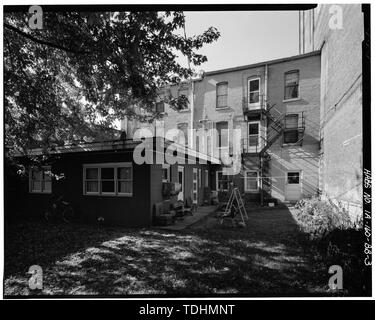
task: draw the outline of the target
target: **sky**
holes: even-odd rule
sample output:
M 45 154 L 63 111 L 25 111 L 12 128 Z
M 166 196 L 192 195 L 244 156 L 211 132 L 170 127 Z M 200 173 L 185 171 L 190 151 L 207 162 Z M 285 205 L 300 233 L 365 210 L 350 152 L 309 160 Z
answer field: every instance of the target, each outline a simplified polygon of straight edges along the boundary
M 255 12 L 247 11 L 227 11 L 193 12 L 185 11 L 187 36 L 200 34 L 211 26 L 216 27 L 222 35 L 217 41 L 202 48 L 199 52 L 207 56 L 208 61 L 200 66 L 196 67 L 197 70 L 209 71 L 250 64 L 294 55 L 298 55 L 298 11 L 259 11 Z M 187 64 L 187 57 L 181 57 L 177 60 L 186 67 Z

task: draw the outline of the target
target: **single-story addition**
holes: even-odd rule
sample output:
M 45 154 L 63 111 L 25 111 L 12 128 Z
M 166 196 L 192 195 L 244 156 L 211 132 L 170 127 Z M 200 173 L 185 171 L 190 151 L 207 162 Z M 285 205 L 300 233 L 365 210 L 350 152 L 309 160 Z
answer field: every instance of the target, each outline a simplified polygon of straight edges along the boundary
M 48 158 L 40 168 L 28 166 L 29 170 L 28 178 L 20 179 L 15 185 L 15 181 L 7 178 L 6 211 L 15 210 L 13 204 L 17 204 L 17 211 L 29 216 L 42 217 L 44 211 L 56 197 L 63 196 L 72 206 L 80 221 L 91 223 L 96 223 L 99 217 L 104 218 L 105 223 L 126 226 L 149 226 L 153 224 L 155 204 L 169 199 L 177 201 L 177 197 L 185 201 L 190 200 L 198 205 L 203 205 L 214 186 L 214 172 L 210 170 L 220 164 L 220 160 L 187 148 L 184 155 L 185 163 L 165 164 L 147 163 L 139 164 L 135 163 L 133 156 L 134 149 L 142 142 L 130 140 L 114 140 L 102 142 L 90 143 L 58 147 L 49 152 Z M 164 151 L 173 143 L 160 138 L 153 138 L 153 156 L 155 160 L 158 148 L 157 143 Z M 181 183 L 181 192 L 175 194 L 166 192 L 168 185 L 174 185 L 178 187 Z M 30 154 L 37 156 L 42 154 L 41 149 L 32 149 Z M 19 162 L 27 165 L 27 158 L 20 157 Z M 191 164 L 188 163 L 188 158 L 197 160 Z

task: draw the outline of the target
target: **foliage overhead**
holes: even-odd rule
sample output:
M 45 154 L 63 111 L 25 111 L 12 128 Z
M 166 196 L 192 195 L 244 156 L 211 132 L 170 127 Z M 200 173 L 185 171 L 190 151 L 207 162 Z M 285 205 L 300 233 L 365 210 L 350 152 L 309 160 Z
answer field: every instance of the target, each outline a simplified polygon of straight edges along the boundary
M 127 117 L 150 121 L 158 116 L 154 111 L 154 103 L 161 86 L 168 84 L 177 84 L 193 75 L 195 70 L 180 65 L 176 59 L 179 53 L 187 56 L 193 66 L 198 66 L 207 60 L 206 56 L 196 53 L 201 47 L 218 39 L 220 35 L 216 29 L 211 27 L 200 35 L 185 37 L 181 31 L 184 27 L 185 19 L 183 12 L 43 12 L 43 29 L 31 30 L 28 25 L 29 13 L 4 13 L 4 71 L 5 141 L 8 151 L 24 151 L 33 146 L 38 145 L 47 148 L 74 141 L 92 139 L 96 137 L 111 134 L 108 130 L 116 119 Z M 174 108 L 179 108 L 184 101 L 179 98 L 166 95 L 164 99 Z M 138 114 L 133 106 L 141 106 L 147 113 Z

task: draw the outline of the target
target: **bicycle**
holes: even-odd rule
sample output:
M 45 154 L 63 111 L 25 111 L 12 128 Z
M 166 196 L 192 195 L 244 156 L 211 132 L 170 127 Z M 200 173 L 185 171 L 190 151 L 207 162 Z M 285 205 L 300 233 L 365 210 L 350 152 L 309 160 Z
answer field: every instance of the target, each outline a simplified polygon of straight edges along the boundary
M 75 217 L 75 213 L 73 208 L 70 204 L 70 203 L 64 200 L 63 196 L 59 196 L 56 200 L 57 201 L 52 201 L 49 207 L 45 210 L 44 215 L 44 219 L 48 222 L 57 220 L 61 220 L 66 223 L 69 223 L 73 221 Z

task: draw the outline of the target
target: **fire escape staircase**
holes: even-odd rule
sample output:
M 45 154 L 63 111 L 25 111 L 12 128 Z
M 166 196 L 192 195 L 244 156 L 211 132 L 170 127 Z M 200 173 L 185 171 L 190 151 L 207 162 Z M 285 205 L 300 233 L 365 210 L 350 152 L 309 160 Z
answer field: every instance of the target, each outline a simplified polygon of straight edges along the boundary
M 277 105 L 275 104 L 271 106 L 267 103 L 265 103 L 264 108 L 262 108 L 261 112 L 266 115 L 267 123 L 267 131 L 266 138 L 262 136 L 259 136 L 260 141 L 253 147 L 249 147 L 249 139 L 243 139 L 242 148 L 244 154 L 251 154 L 259 156 L 261 167 L 260 173 L 261 179 L 260 177 L 262 193 L 261 191 L 261 204 L 263 205 L 266 199 L 270 198 L 271 190 L 271 183 L 269 175 L 268 177 L 269 172 L 270 156 L 267 151 L 283 134 L 285 132 L 289 130 L 298 130 L 298 141 L 292 145 L 302 144 L 305 128 L 305 120 L 303 112 L 299 114 L 299 124 L 297 128 L 288 128 L 286 124 L 286 113 L 280 113 L 276 108 L 271 114 L 271 110 Z M 244 117 L 248 114 L 244 108 Z

